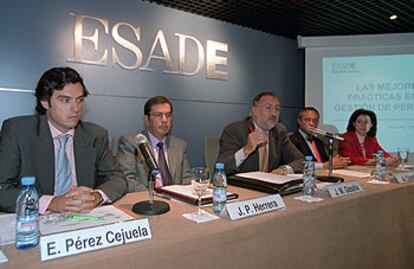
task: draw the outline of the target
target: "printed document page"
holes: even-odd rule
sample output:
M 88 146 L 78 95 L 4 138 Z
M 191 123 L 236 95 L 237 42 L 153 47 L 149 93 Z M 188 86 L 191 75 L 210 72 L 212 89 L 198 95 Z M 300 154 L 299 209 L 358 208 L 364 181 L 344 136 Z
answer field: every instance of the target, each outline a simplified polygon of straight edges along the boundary
M 40 217 L 40 231 L 42 235 L 46 235 L 54 233 L 63 232 L 80 229 L 109 224 L 135 219 L 136 217 L 125 212 L 112 205 L 111 205 L 94 208 L 91 212 L 87 213 L 78 214 L 62 213 L 53 213 L 44 215 Z M 74 216 L 74 218 L 70 218 L 70 216 Z
M 1 214 L 0 217 L 0 245 L 8 244 L 16 242 L 15 241 L 15 228 L 16 214 Z
M 261 172 L 248 172 L 246 173 L 240 173 L 235 175 L 239 177 L 240 177 L 256 179 L 262 181 L 278 184 L 284 184 L 293 180 L 301 179 L 303 176 L 303 174 L 299 174 L 279 175 L 271 173 Z
M 198 199 L 198 196 L 194 189 L 195 188 L 191 185 L 168 185 L 170 186 L 166 186 L 162 187 L 163 189 L 179 194 L 195 199 Z M 202 196 L 201 198 L 203 199 L 207 198 L 211 198 L 213 194 L 213 190 L 209 188 L 208 188 Z
M 371 176 L 371 173 L 355 171 L 347 169 L 334 169 L 332 172 L 335 174 L 343 175 L 344 176 L 348 176 L 356 178 L 367 178 Z

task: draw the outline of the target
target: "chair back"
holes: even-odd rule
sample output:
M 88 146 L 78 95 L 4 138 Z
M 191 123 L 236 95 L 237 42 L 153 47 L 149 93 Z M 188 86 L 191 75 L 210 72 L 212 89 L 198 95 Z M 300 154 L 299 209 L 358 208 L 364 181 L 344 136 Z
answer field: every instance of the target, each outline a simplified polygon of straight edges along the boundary
M 209 168 L 212 174 L 214 171 L 214 166 L 218 156 L 219 150 L 219 141 L 220 137 L 218 136 L 206 136 L 204 139 L 204 162 L 205 166 Z
M 110 147 L 112 151 L 113 156 L 116 157 L 117 155 L 119 140 L 120 137 L 118 136 L 113 136 L 111 140 L 111 144 Z

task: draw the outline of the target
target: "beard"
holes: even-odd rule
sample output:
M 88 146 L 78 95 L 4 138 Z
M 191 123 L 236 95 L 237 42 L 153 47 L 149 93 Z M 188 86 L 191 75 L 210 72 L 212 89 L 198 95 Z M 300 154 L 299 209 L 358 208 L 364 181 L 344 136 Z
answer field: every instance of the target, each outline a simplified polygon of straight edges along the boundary
M 273 127 L 278 123 L 278 117 L 269 117 L 267 121 L 267 123 Z

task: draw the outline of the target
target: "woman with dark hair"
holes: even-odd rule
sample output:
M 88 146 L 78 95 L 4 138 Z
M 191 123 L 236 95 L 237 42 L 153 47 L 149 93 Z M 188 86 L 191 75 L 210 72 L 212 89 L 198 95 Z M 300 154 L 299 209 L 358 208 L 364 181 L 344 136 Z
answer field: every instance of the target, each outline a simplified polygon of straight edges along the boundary
M 378 143 L 376 138 L 377 124 L 376 114 L 372 111 L 363 109 L 359 109 L 353 112 L 349 120 L 346 133 L 341 136 L 346 140 L 339 142 L 339 154 L 345 157 L 349 157 L 351 161 L 351 164 L 364 165 L 375 165 L 375 155 L 378 150 L 383 150 L 387 165 L 398 165 L 398 158 L 391 155 L 384 150 Z

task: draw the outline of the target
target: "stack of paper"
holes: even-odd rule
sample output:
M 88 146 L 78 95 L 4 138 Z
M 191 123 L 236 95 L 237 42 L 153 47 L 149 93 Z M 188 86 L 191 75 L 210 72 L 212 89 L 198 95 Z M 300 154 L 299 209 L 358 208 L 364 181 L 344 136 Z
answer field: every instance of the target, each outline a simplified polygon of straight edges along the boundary
M 271 173 L 261 172 L 249 172 L 247 173 L 242 173 L 236 174 L 236 176 L 246 178 L 250 178 L 271 183 L 280 184 L 284 184 L 291 181 L 303 178 L 303 174 L 299 174 L 279 175 Z
M 332 171 L 335 174 L 337 174 L 345 176 L 349 176 L 355 178 L 367 178 L 371 176 L 371 174 L 370 173 L 362 172 L 355 171 L 346 169 L 336 169 Z

